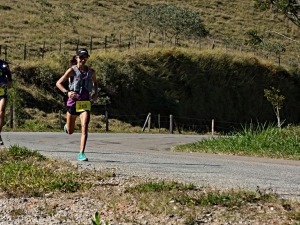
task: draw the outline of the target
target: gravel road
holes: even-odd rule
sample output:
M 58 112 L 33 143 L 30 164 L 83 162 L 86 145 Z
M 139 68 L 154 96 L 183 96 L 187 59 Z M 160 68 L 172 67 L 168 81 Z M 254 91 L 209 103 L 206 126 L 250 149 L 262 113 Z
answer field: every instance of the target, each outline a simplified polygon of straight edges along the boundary
M 209 136 L 195 135 L 159 134 L 150 134 L 90 133 L 86 150 L 86 154 L 89 159 L 89 162 L 79 162 L 85 167 L 100 169 L 114 169 L 118 174 L 134 175 L 152 178 L 157 178 L 180 181 L 181 182 L 190 182 L 200 186 L 211 186 L 224 189 L 231 188 L 246 188 L 251 190 L 262 189 L 271 189 L 283 197 L 300 199 L 300 161 L 234 156 L 194 153 L 180 153 L 170 152 L 171 147 L 179 144 L 196 142 Z M 24 146 L 37 151 L 47 156 L 73 161 L 77 163 L 76 159 L 79 148 L 80 133 L 76 133 L 72 135 L 68 135 L 64 133 L 44 132 L 2 132 L 2 137 L 6 146 L 15 145 Z

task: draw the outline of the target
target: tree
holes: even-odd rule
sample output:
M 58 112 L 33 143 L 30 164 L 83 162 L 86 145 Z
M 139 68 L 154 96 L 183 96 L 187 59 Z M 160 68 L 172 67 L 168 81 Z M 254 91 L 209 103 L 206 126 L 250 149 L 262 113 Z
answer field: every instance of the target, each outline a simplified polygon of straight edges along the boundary
M 197 13 L 190 10 L 167 4 L 158 4 L 156 5 L 149 5 L 142 7 L 138 10 L 134 12 L 132 18 L 139 23 L 136 24 L 141 27 L 149 27 L 150 32 L 155 31 L 161 32 L 163 34 L 167 34 L 171 35 L 171 40 L 174 36 L 176 40 L 180 37 L 190 38 L 191 37 L 195 38 L 199 38 L 207 36 L 208 32 L 205 27 L 202 21 Z
M 259 32 L 255 30 L 251 30 L 246 33 L 247 37 L 248 35 L 248 40 L 246 40 L 246 44 L 251 46 L 256 49 L 259 48 L 261 48 L 266 50 L 269 52 L 275 53 L 276 56 L 278 60 L 278 64 L 280 65 L 281 61 L 281 53 L 285 52 L 286 50 L 286 49 L 282 44 L 278 42 L 274 42 L 266 41 L 263 36 L 258 33 Z
M 300 4 L 299 0 L 255 0 L 255 7 L 260 9 L 265 10 L 271 8 L 283 14 L 284 15 L 297 26 L 300 27 L 300 20 L 299 16 L 300 10 Z
M 274 111 L 277 118 L 277 123 L 279 128 L 281 127 L 283 123 L 281 122 L 280 115 L 280 109 L 282 108 L 285 97 L 282 95 L 280 95 L 280 90 L 273 87 L 270 87 L 270 89 L 264 89 L 264 95 L 271 104 L 272 104 L 273 108 Z

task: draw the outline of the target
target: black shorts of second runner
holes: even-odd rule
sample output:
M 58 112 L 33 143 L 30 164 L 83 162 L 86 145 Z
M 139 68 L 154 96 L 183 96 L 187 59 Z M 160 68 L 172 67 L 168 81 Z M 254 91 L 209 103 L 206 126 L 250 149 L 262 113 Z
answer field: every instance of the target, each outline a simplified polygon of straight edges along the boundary
M 7 94 L 0 96 L 0 100 L 3 99 L 7 99 L 8 98 Z
M 72 115 L 77 115 L 77 116 L 81 114 L 82 112 L 76 112 L 76 107 L 74 106 L 75 107 L 71 107 L 67 106 L 67 112 L 68 112 Z M 82 111 L 84 112 L 86 111 Z

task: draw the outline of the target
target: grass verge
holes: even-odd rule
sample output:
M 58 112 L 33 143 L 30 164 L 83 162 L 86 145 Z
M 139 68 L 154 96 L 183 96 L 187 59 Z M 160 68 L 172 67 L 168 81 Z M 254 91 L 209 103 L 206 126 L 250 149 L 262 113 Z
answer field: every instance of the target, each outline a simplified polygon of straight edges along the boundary
M 287 159 L 300 160 L 300 127 L 290 126 L 282 129 L 272 126 L 265 127 L 263 124 L 253 129 L 245 128 L 241 131 L 235 132 L 230 135 L 220 138 L 214 138 L 205 140 L 190 144 L 179 145 L 173 148 L 174 151 L 216 153 L 220 153 L 236 155 L 244 155 L 262 157 L 278 158 Z
M 59 213 L 59 205 L 71 198 L 76 199 L 72 204 L 78 201 L 79 196 L 91 199 L 96 203 L 102 203 L 98 206 L 90 204 L 95 214 L 93 219 L 91 214 L 89 220 L 92 224 L 98 224 L 105 219 L 105 225 L 115 220 L 121 224 L 139 224 L 148 220 L 150 224 L 154 221 L 166 221 L 160 224 L 195 224 L 208 223 L 223 224 L 229 221 L 234 224 L 242 221 L 267 223 L 272 220 L 280 224 L 300 224 L 300 202 L 280 198 L 271 190 L 263 190 L 249 191 L 240 189 L 236 190 L 218 190 L 208 187 L 197 187 L 192 184 L 184 184 L 173 181 L 163 181 L 155 179 L 138 179 L 134 177 L 128 177 L 126 182 L 121 182 L 118 178 L 116 184 L 111 181 L 117 176 L 113 173 L 88 170 L 80 170 L 70 163 L 51 160 L 36 152 L 24 147 L 12 146 L 0 151 L 0 190 L 9 198 L 20 198 L 27 197 L 38 198 L 42 196 L 44 200 L 44 207 L 36 207 L 36 210 L 48 210 L 42 215 L 54 216 Z M 9 213 L 15 218 L 21 217 L 28 214 L 29 208 L 15 208 Z M 44 196 L 51 192 L 59 193 L 59 200 L 54 200 L 52 204 L 50 198 Z M 73 218 L 70 214 L 68 218 L 68 222 Z M 76 216 L 73 223 L 77 223 Z M 65 221 L 61 217 L 61 222 Z

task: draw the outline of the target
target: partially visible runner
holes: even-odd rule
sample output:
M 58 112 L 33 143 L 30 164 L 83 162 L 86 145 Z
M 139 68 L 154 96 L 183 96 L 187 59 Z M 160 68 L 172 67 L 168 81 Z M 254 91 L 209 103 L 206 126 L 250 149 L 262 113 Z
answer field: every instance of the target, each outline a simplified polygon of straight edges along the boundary
M 85 149 L 88 136 L 88 126 L 90 121 L 91 101 L 95 101 L 97 98 L 97 92 L 98 88 L 95 71 L 85 65 L 89 57 L 88 51 L 85 49 L 79 49 L 69 62 L 70 66 L 61 78 L 57 81 L 56 85 L 68 98 L 66 105 L 67 110 L 66 117 L 66 123 L 64 127 L 65 132 L 70 135 L 74 133 L 75 125 L 76 118 L 79 116 L 81 123 L 81 132 L 80 151 L 78 155 L 78 161 L 89 161 L 85 154 Z M 62 85 L 69 80 L 69 90 L 65 89 L 66 88 Z M 94 90 L 94 94 L 90 97 L 90 93 Z
M 12 86 L 12 78 L 10 69 L 8 64 L 6 61 L 0 60 L 0 145 L 4 145 L 4 143 L 1 136 L 2 129 L 4 125 L 5 109 L 6 109 L 7 99 L 7 88 L 11 88 Z

